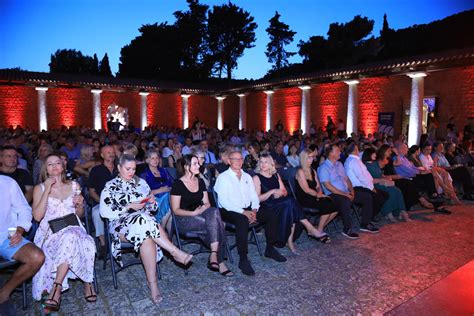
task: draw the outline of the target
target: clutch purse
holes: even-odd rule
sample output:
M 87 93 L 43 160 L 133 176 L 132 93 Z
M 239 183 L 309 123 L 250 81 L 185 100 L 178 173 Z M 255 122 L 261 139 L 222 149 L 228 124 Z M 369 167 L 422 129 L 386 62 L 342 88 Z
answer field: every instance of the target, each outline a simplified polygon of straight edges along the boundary
M 56 233 L 65 228 L 69 226 L 79 226 L 79 222 L 76 215 L 72 212 L 71 214 L 48 221 L 48 223 L 53 233 Z
M 193 211 L 196 210 L 196 209 L 204 204 L 202 200 L 200 200 L 200 201 L 189 205 L 188 208 L 189 211 Z

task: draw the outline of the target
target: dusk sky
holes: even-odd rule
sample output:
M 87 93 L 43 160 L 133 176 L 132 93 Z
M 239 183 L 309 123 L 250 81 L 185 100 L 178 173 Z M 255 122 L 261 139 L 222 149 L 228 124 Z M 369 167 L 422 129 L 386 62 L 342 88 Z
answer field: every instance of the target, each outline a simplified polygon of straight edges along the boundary
M 0 0 L 0 68 L 8 68 L 19 67 L 25 70 L 49 72 L 50 55 L 58 49 L 76 49 L 87 55 L 97 53 L 99 60 L 107 53 L 110 59 L 111 68 L 113 73 L 117 72 L 121 48 L 126 45 L 139 34 L 138 29 L 141 25 L 162 22 L 174 23 L 173 11 L 188 9 L 185 0 L 15 0 Z M 275 0 L 237 0 L 233 2 L 251 13 L 258 25 L 255 47 L 246 51 L 244 56 L 238 60 L 238 69 L 234 71 L 233 77 L 241 79 L 249 78 L 259 79 L 271 68 L 264 53 L 268 39 L 265 30 L 268 26 L 268 21 L 277 10 L 281 15 L 281 20 L 289 25 L 292 30 L 296 32 L 295 41 L 288 46 L 289 50 L 297 51 L 297 43 L 301 40 L 306 40 L 313 35 L 326 35 L 330 22 L 349 22 L 357 13 L 375 20 L 373 35 L 378 36 L 382 25 L 383 15 L 387 13 L 390 27 L 396 29 L 403 28 L 416 24 L 424 24 L 457 13 L 474 8 L 474 0 Z M 222 4 L 228 1 L 199 1 L 210 6 Z M 294 62 L 302 61 L 297 54 L 289 61 Z

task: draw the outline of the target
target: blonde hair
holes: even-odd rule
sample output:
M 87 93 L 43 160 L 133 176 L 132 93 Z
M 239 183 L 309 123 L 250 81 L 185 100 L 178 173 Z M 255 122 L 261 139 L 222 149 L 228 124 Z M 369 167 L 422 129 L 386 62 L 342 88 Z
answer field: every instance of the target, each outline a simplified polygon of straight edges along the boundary
M 302 169 L 305 173 L 311 173 L 311 167 L 307 165 L 308 157 L 312 152 L 312 151 L 308 149 L 304 149 L 300 154 L 299 156 L 300 158 L 300 165 Z
M 275 167 L 275 163 L 271 155 L 267 154 L 263 154 L 259 157 L 255 171 L 257 173 L 261 173 L 261 171 L 260 164 L 263 159 L 268 159 L 268 160 L 270 164 L 270 168 L 269 172 L 272 176 L 273 175 L 278 172 L 277 171 Z
M 41 167 L 40 174 L 40 182 L 44 182 L 49 176 L 47 172 L 47 165 L 46 161 L 51 157 L 57 157 L 61 162 L 63 169 L 62 173 L 61 174 L 61 181 L 62 183 L 66 183 L 66 166 L 61 158 L 61 157 L 56 154 L 50 154 L 45 158 L 44 162 Z

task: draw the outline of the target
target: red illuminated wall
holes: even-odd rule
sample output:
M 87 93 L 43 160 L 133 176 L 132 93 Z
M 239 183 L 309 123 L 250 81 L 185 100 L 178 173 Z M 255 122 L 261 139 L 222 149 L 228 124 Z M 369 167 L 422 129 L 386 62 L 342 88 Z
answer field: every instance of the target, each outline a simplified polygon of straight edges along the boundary
M 369 134 L 377 129 L 378 112 L 395 112 L 395 134 L 400 133 L 404 110 L 409 108 L 411 83 L 411 79 L 403 74 L 389 77 L 365 78 L 360 80 L 358 87 L 359 109 L 359 128 Z M 425 80 L 425 96 L 436 96 L 438 100 L 438 118 L 440 122 L 439 136 L 444 135 L 447 121 L 450 116 L 454 116 L 456 124 L 460 130 L 466 123 L 467 118 L 474 115 L 474 66 L 429 73 Z M 48 128 L 76 125 L 92 126 L 92 94 L 88 88 L 60 88 L 50 87 L 46 93 L 48 124 Z M 33 129 L 38 129 L 37 92 L 34 87 L 18 85 L 0 85 L 0 126 L 18 125 L 27 126 Z M 344 82 L 312 85 L 311 93 L 311 118 L 317 126 L 325 126 L 327 122 L 326 118 L 329 114 L 336 122 L 339 117 L 346 121 L 348 88 Z M 182 116 L 181 98 L 179 93 L 161 93 L 151 92 L 147 99 L 148 123 L 156 125 L 181 126 Z M 287 129 L 292 131 L 300 127 L 301 103 L 302 91 L 296 87 L 277 90 L 273 96 L 274 125 L 280 118 Z M 136 127 L 140 127 L 140 97 L 137 91 L 120 92 L 104 90 L 101 96 L 101 111 L 104 126 L 106 126 L 106 108 L 113 103 L 128 108 L 130 119 Z M 191 125 L 196 116 L 209 126 L 215 127 L 217 123 L 217 100 L 212 96 L 193 95 L 189 99 L 189 120 Z M 262 91 L 253 91 L 246 97 L 247 107 L 247 128 L 265 130 L 266 96 Z M 224 122 L 232 127 L 238 127 L 239 97 L 230 94 L 224 101 Z
M 19 125 L 37 130 L 38 128 L 38 121 L 37 92 L 34 87 L 20 86 L 0 86 L 0 126 L 7 127 L 11 125 L 15 127 Z
M 346 84 L 342 82 L 337 83 L 332 83 L 313 85 L 311 91 L 311 119 L 315 124 L 317 128 L 321 126 L 325 129 L 327 122 L 327 116 L 331 116 L 335 124 L 340 117 L 346 122 L 347 110 L 347 104 L 348 88 Z

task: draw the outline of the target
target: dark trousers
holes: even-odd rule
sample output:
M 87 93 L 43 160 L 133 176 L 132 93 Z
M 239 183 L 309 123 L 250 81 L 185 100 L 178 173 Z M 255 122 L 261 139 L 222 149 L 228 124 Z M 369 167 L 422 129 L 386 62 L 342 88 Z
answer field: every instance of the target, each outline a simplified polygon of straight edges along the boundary
M 426 192 L 427 192 L 429 196 L 432 196 L 436 191 L 433 175 L 430 173 L 426 174 L 419 174 L 414 177 L 412 181 L 419 192 L 421 191 Z
M 380 190 L 376 190 L 375 192 L 367 188 L 361 187 L 354 187 L 354 191 L 357 192 L 361 191 L 366 192 L 370 194 L 372 198 L 372 207 L 373 205 L 372 217 L 369 221 L 371 220 L 380 212 L 382 207 L 386 200 L 388 200 L 389 195 L 388 192 L 387 192 Z
M 344 230 L 345 231 L 349 230 L 352 226 L 352 223 L 350 214 L 351 210 L 352 202 L 350 199 L 345 196 L 337 194 L 330 194 L 330 198 L 331 198 L 336 208 L 340 213 L 342 219 Z
M 240 256 L 246 256 L 248 252 L 248 239 L 249 223 L 248 219 L 245 215 L 235 212 L 226 210 L 222 208 L 220 210 L 221 217 L 223 221 L 235 225 L 236 231 L 236 239 L 237 249 Z M 257 222 L 264 224 L 267 247 L 273 247 L 277 240 L 278 214 L 270 209 L 261 208 L 257 213 Z
M 470 175 L 469 169 L 465 166 L 461 166 L 453 169 L 448 170 L 449 173 L 454 181 L 459 182 L 461 183 L 463 187 L 464 195 L 470 195 L 472 190 L 472 181 Z

